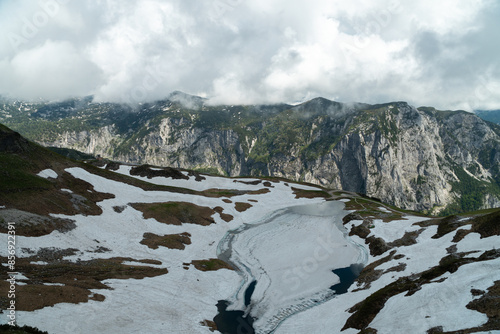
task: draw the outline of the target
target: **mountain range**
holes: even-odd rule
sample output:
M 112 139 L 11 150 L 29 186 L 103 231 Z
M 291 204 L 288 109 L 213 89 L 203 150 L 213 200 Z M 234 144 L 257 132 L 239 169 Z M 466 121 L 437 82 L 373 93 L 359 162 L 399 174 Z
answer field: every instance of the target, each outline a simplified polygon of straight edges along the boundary
M 158 165 L 189 169 L 229 176 L 274 176 L 312 183 L 325 187 L 366 194 L 402 208 L 433 214 L 448 214 L 500 206 L 500 126 L 465 111 L 444 111 L 429 107 L 416 108 L 404 102 L 395 102 L 373 105 L 361 103 L 348 104 L 317 98 L 298 105 L 211 105 L 208 100 L 175 91 L 165 100 L 135 105 L 93 102 L 92 97 L 49 103 L 31 103 L 4 100 L 0 105 L 0 121 L 32 140 L 45 146 L 68 148 L 126 163 Z

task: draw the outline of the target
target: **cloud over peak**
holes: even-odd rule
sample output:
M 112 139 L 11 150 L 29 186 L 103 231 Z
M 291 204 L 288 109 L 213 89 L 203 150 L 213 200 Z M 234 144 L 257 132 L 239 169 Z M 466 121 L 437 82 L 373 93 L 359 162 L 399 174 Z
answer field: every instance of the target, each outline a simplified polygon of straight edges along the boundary
M 446 0 L 437 2 L 428 0 L 410 3 L 395 0 L 377 1 L 340 1 L 226 0 L 195 1 L 189 0 L 97 1 L 55 0 L 23 1 L 5 0 L 0 3 L 0 28 L 4 33 L 0 38 L 0 94 L 23 98 L 41 98 L 54 99 L 92 94 L 99 100 L 137 102 L 163 98 L 173 91 L 178 90 L 209 97 L 215 102 L 230 103 L 294 102 L 317 96 L 340 100 L 374 103 L 396 100 L 405 100 L 417 105 L 431 105 L 442 108 L 500 108 L 499 90 L 500 80 L 498 30 L 500 9 L 496 2 L 487 0 L 464 1 Z

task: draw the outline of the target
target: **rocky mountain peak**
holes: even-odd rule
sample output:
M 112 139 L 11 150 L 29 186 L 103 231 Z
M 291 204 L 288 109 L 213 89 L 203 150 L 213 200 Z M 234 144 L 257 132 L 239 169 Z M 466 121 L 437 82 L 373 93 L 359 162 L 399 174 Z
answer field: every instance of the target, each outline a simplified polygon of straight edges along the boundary
M 201 108 L 203 104 L 208 100 L 206 99 L 201 97 L 188 94 L 185 93 L 180 91 L 174 91 L 168 95 L 167 100 L 181 104 L 184 107 L 188 109 L 192 109 L 196 110 Z
M 496 206 L 500 204 L 500 127 L 482 120 L 474 114 L 463 111 L 449 111 L 426 107 L 416 108 L 402 101 L 373 105 L 358 103 L 341 103 L 320 97 L 293 107 L 285 104 L 242 106 L 214 106 L 205 104 L 205 99 L 174 91 L 167 100 L 141 105 L 135 113 L 127 112 L 122 105 L 89 103 L 75 114 L 41 120 L 30 115 L 42 110 L 50 113 L 53 105 L 47 104 L 21 108 L 5 105 L 0 112 L 1 121 L 46 146 L 65 147 L 126 162 L 150 164 L 193 169 L 232 176 L 277 176 L 313 183 L 327 187 L 365 193 L 404 208 L 436 213 L 448 213 Z
M 26 152 L 32 149 L 31 144 L 17 132 L 13 131 L 6 127 L 0 124 L 0 152 L 15 153 L 21 153 Z

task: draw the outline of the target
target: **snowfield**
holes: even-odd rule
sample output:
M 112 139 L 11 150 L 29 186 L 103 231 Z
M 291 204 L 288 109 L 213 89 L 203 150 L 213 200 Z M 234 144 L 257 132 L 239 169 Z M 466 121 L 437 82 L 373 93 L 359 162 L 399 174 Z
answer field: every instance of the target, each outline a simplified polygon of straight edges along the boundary
M 78 249 L 74 255 L 65 256 L 64 260 L 77 261 L 122 257 L 137 260 L 158 260 L 162 264 L 147 264 L 129 261 L 124 264 L 168 268 L 168 274 L 140 279 L 109 279 L 103 282 L 111 289 L 92 289 L 92 293 L 103 295 L 105 300 L 75 304 L 61 303 L 30 312 L 17 311 L 18 324 L 34 326 L 51 334 L 82 333 L 212 333 L 206 322 L 217 315 L 216 303 L 220 300 L 231 301 L 230 310 L 245 310 L 255 319 L 254 326 L 256 333 L 339 333 L 352 313 L 347 310 L 397 279 L 420 273 L 438 265 L 443 257 L 449 255 L 449 247 L 456 244 L 456 252 L 474 252 L 467 257 L 474 258 L 500 245 L 499 235 L 481 239 L 478 233 L 471 233 L 457 243 L 452 242 L 455 232 L 433 239 L 438 227 L 434 225 L 423 228 L 415 224 L 429 219 L 410 215 L 387 222 L 375 218 L 368 234 L 391 243 L 403 238 L 407 232 L 419 232 L 415 243 L 393 247 L 394 256 L 377 266 L 381 276 L 368 284 L 353 283 L 345 294 L 336 295 L 330 288 L 341 280 L 331 271 L 358 263 L 367 266 L 388 256 L 389 251 L 377 256 L 372 255 L 364 238 L 347 233 L 363 223 L 355 219 L 343 225 L 342 219 L 353 210 L 345 209 L 351 200 L 347 198 L 325 201 L 323 197 L 298 198 L 292 189 L 321 190 L 315 187 L 283 182 L 271 182 L 271 186 L 265 186 L 256 179 L 235 179 L 207 176 L 201 181 L 155 177 L 133 177 L 152 183 L 201 191 L 211 189 L 231 189 L 243 191 L 270 190 L 266 193 L 245 194 L 231 197 L 212 197 L 163 191 L 146 191 L 134 186 L 104 178 L 80 168 L 67 168 L 70 174 L 93 185 L 95 191 L 114 194 L 114 198 L 98 202 L 104 213 L 97 216 L 52 216 L 75 220 L 76 228 L 66 232 L 55 231 L 40 237 L 17 236 L 17 256 L 26 257 L 43 248 Z M 380 333 L 425 333 L 432 327 L 442 326 L 445 332 L 480 326 L 488 321 L 487 315 L 465 307 L 474 297 L 470 289 L 487 290 L 500 278 L 500 258 L 492 260 L 462 265 L 455 273 L 446 273 L 408 297 L 403 293 L 392 296 L 369 325 Z M 162 223 L 153 218 L 144 219 L 143 213 L 133 208 L 129 203 L 162 203 L 167 202 L 186 202 L 209 208 L 221 207 L 224 213 L 235 217 L 227 223 L 218 212 L 213 215 L 215 223 L 205 226 L 191 224 L 173 225 Z M 184 249 L 152 248 L 140 243 L 145 232 L 160 235 L 189 233 L 191 242 Z M 191 261 L 218 258 L 226 259 L 237 267 L 238 271 L 226 269 L 203 271 L 196 269 Z M 245 303 L 245 292 L 252 281 L 257 281 L 249 306 Z M 44 170 L 38 174 L 43 177 L 58 177 L 53 170 Z M 121 166 L 117 173 L 129 175 L 131 166 Z M 249 204 L 246 210 L 237 210 L 236 202 Z M 342 333 L 359 333 L 359 329 L 347 328 Z M 0 256 L 7 256 L 7 248 L 1 247 Z M 390 209 L 379 207 L 381 212 L 391 214 Z M 2 314 L 0 323 L 7 323 L 7 318 Z

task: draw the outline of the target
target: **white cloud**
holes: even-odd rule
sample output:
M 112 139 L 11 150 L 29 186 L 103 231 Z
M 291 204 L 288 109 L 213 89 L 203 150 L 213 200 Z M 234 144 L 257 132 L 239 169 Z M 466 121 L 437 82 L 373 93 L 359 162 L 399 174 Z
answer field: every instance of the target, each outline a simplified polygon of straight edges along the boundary
M 0 71 L 3 75 L 0 84 L 0 89 L 16 96 L 22 96 L 30 99 L 34 99 L 40 96 L 50 99 L 58 99 L 89 94 L 101 79 L 99 71 L 95 65 L 89 61 L 69 42 L 47 40 L 44 44 L 19 53 L 9 61 L 3 61 L 0 66 Z
M 204 1 L 182 0 L 147 0 L 139 1 L 95 0 L 84 1 L 58 0 L 23 1 L 4 0 L 0 5 L 0 29 L 5 32 L 0 38 L 0 94 L 31 98 L 35 97 L 56 98 L 70 95 L 93 94 L 100 100 L 139 101 L 162 98 L 172 91 L 180 90 L 192 93 L 202 92 L 215 101 L 233 103 L 292 102 L 316 96 L 371 103 L 404 100 L 416 105 L 431 105 L 441 108 L 500 108 L 500 100 L 497 93 L 500 75 L 500 45 L 497 41 L 499 5 L 493 0 L 427 0 L 408 2 L 393 0 L 378 1 L 360 0 L 353 1 L 217 0 Z

